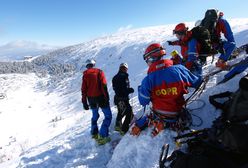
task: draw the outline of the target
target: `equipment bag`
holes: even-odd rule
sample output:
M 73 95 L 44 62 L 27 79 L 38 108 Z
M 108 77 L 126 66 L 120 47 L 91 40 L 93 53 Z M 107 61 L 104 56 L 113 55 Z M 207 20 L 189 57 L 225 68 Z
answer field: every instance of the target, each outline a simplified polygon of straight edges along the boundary
M 248 119 L 248 91 L 242 89 L 238 89 L 237 91 L 233 93 L 231 92 L 224 92 L 219 94 L 213 95 L 209 97 L 209 102 L 218 109 L 221 109 L 222 111 L 222 116 L 223 120 L 227 120 L 233 122 L 240 122 L 247 121 Z M 223 103 L 217 102 L 216 99 L 218 98 L 228 98 L 228 100 Z

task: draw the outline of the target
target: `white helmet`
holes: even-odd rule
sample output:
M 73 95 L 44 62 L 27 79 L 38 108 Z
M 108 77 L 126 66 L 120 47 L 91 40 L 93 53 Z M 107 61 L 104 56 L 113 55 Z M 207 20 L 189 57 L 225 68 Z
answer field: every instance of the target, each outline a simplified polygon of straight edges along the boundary
M 88 65 L 92 65 L 95 66 L 96 61 L 93 59 L 90 59 L 86 60 L 86 68 Z
M 119 68 L 124 67 L 128 69 L 128 64 L 126 63 L 121 63 L 119 67 Z
M 203 20 L 197 20 L 195 23 L 195 27 L 200 26 L 202 21 Z

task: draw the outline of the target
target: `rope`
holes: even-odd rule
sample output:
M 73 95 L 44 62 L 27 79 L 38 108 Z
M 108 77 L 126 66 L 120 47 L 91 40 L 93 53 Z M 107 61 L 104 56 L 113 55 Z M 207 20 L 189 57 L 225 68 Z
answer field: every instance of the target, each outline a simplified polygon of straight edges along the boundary
M 203 123 L 203 121 L 201 117 L 196 115 L 197 114 L 193 114 L 192 111 L 194 111 L 202 109 L 204 107 L 205 107 L 206 104 L 204 100 L 200 99 L 196 99 L 198 100 L 194 100 L 189 103 L 188 104 L 188 105 L 192 103 L 193 102 L 197 102 L 197 101 L 202 103 L 202 105 L 196 108 L 190 109 L 191 108 L 186 108 L 192 116 L 196 117 L 197 119 L 198 117 L 199 123 L 200 124 L 193 124 L 193 121 L 191 125 L 195 127 L 200 127 Z
M 207 84 L 209 80 L 209 76 L 208 75 L 203 78 L 203 82 L 199 85 L 191 95 L 190 97 L 186 99 L 186 101 L 185 105 L 192 103 L 192 101 L 196 100 L 196 98 L 200 96 L 205 89 Z
M 201 108 L 205 107 L 206 104 L 204 100 L 200 99 L 196 99 L 198 100 L 193 100 L 189 103 L 188 104 L 188 105 L 194 102 L 201 102 L 202 104 L 202 105 L 196 108 L 191 109 L 187 108 L 189 111 L 193 111 L 203 109 Z
M 194 127 L 198 127 L 202 126 L 203 122 L 202 118 L 196 115 L 191 113 L 191 115 L 199 119 L 200 123 L 199 121 L 199 124 L 193 124 L 193 121 L 192 123 L 193 128 Z

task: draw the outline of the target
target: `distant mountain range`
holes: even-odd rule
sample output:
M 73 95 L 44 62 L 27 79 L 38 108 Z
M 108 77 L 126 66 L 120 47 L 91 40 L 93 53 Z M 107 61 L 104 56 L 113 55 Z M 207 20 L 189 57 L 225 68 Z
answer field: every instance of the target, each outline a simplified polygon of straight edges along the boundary
M 43 44 L 39 44 L 35 42 L 29 41 L 25 41 L 19 40 L 21 41 L 16 41 L 10 42 L 1 46 L 0 47 L 0 61 L 10 61 L 23 60 L 25 56 L 26 57 L 30 57 L 30 56 L 34 57 L 34 56 L 46 54 L 61 47 L 55 46 L 51 46 Z

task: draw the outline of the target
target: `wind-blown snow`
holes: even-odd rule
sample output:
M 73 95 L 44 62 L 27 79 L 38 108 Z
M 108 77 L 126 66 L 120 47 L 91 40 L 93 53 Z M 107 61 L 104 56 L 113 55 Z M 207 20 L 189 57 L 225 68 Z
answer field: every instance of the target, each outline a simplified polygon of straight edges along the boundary
M 113 98 L 113 92 L 111 84 L 112 77 L 117 73 L 119 64 L 126 61 L 129 65 L 129 76 L 131 85 L 136 91 L 132 96 L 130 102 L 133 108 L 135 114 L 142 113 L 142 109 L 137 100 L 137 87 L 145 76 L 147 66 L 143 60 L 142 56 L 147 45 L 152 42 L 159 42 L 166 46 L 167 53 L 176 48 L 167 45 L 166 41 L 174 38 L 172 32 L 175 24 L 162 26 L 145 28 L 120 32 L 109 36 L 100 38 L 74 46 L 70 46 L 33 59 L 27 63 L 22 62 L 16 63 L 0 63 L 0 74 L 0 128 L 1 132 L 0 147 L 0 167 L 38 168 L 87 167 L 107 167 L 111 168 L 134 167 L 158 167 L 158 161 L 161 147 L 165 143 L 170 143 L 170 153 L 175 147 L 173 140 L 175 132 L 168 130 L 163 131 L 157 136 L 152 138 L 150 129 L 143 131 L 139 137 L 134 137 L 128 134 L 124 136 L 113 151 L 111 143 L 99 147 L 91 138 L 90 133 L 90 129 L 91 111 L 85 111 L 82 106 L 80 89 L 81 85 L 81 73 L 84 69 L 86 59 L 90 58 L 94 58 L 97 62 L 96 66 L 104 70 L 107 78 L 110 97 Z M 215 86 L 217 82 L 221 80 L 226 71 L 211 77 L 206 89 L 200 97 L 206 104 L 202 109 L 193 111 L 193 114 L 200 116 L 203 120 L 203 124 L 199 127 L 193 127 L 193 129 L 200 129 L 206 127 L 210 127 L 212 121 L 220 114 L 208 102 L 208 95 L 215 94 L 226 90 L 235 91 L 238 87 L 238 82 L 240 78 L 246 74 L 248 71 L 242 73 L 225 84 Z M 238 46 L 247 42 L 248 28 L 248 19 L 230 20 Z M 113 119 L 110 128 L 110 137 L 117 140 L 121 137 L 118 132 L 114 132 L 114 125 L 117 112 L 111 100 Z M 195 108 L 201 106 L 203 102 L 195 101 L 188 108 Z M 199 124 L 199 118 L 193 117 L 193 124 Z M 213 68 L 212 64 L 205 68 L 205 72 Z M 187 23 L 191 28 L 194 23 Z M 103 119 L 101 114 L 99 124 Z M 248 56 L 243 54 L 241 57 Z

